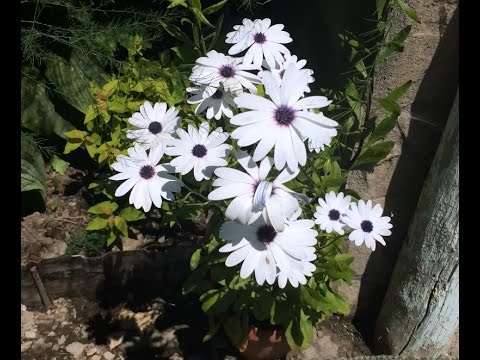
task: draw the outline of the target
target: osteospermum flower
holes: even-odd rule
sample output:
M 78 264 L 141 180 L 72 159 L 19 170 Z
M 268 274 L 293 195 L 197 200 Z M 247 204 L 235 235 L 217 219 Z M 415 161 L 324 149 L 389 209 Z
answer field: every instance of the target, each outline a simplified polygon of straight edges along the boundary
M 255 222 L 262 214 L 278 229 L 283 231 L 285 219 L 291 216 L 299 207 L 298 199 L 308 203 L 308 198 L 289 189 L 283 184 L 296 177 L 298 171 L 292 172 L 285 168 L 273 181 L 268 181 L 267 178 L 273 164 L 272 158 L 266 156 L 258 167 L 246 152 L 237 151 L 236 158 L 246 172 L 226 167 L 215 169 L 215 175 L 219 177 L 213 183 L 217 188 L 208 195 L 208 200 L 221 200 L 234 198 L 226 209 L 226 217 L 232 220 L 236 219 L 245 224 Z
M 230 37 L 227 34 L 227 40 L 234 44 L 228 51 L 228 55 L 235 55 L 249 48 L 245 54 L 243 60 L 244 64 L 253 64 L 260 67 L 264 58 L 270 68 L 275 68 L 277 64 L 281 64 L 284 60 L 282 54 L 290 55 L 290 51 L 282 44 L 293 42 L 290 36 L 287 32 L 283 31 L 284 25 L 278 24 L 271 26 L 271 20 L 268 18 L 264 19 L 257 19 L 252 23 L 244 21 L 244 25 L 238 26 Z
M 233 27 L 235 31 L 227 33 L 225 42 L 228 44 L 234 44 L 246 39 L 252 30 L 255 22 L 249 19 L 245 18 L 242 21 L 242 25 L 236 25 Z
M 200 126 L 198 130 L 192 125 L 188 125 L 188 133 L 182 129 L 177 130 L 178 139 L 172 139 L 169 147 L 166 148 L 165 153 L 171 156 L 178 156 L 169 163 L 174 166 L 176 171 L 184 175 L 191 171 L 193 167 L 194 172 L 194 176 L 197 181 L 210 178 L 214 170 L 219 166 L 224 166 L 229 163 L 223 158 L 228 155 L 232 147 L 224 142 L 228 139 L 228 134 L 224 132 L 221 128 L 217 128 L 209 134 L 209 127 L 207 122 L 203 122 Z
M 364 242 L 367 247 L 374 251 L 376 247 L 376 240 L 383 245 L 387 245 L 382 237 L 391 235 L 390 229 L 393 227 L 388 216 L 382 216 L 383 210 L 379 203 L 372 208 L 372 201 L 368 200 L 365 204 L 364 200 L 360 200 L 357 207 L 357 203 L 351 203 L 351 208 L 347 211 L 343 221 L 353 230 L 349 235 L 349 240 L 355 242 L 355 245 L 359 246 Z
M 341 192 L 337 195 L 332 191 L 325 195 L 325 199 L 319 198 L 318 202 L 320 206 L 317 206 L 314 216 L 316 218 L 315 223 L 320 225 L 320 228 L 328 233 L 334 231 L 341 235 L 345 234 L 343 228 L 345 224 L 342 220 L 343 216 L 350 206 L 350 196 L 346 196 Z
M 236 106 L 233 100 L 234 95 L 219 88 L 216 91 L 213 95 L 209 96 L 206 90 L 206 85 L 198 87 L 188 87 L 186 90 L 194 95 L 186 101 L 190 104 L 198 104 L 195 110 L 195 114 L 199 114 L 207 110 L 206 115 L 207 119 L 214 118 L 219 121 L 223 114 L 230 119 L 233 115 L 232 109 L 236 109 Z
M 157 147 L 150 150 L 148 156 L 145 150 L 138 143 L 135 146 L 128 149 L 128 156 L 122 155 L 117 156 L 117 161 L 112 164 L 112 168 L 120 173 L 110 177 L 111 180 L 126 180 L 115 190 L 115 196 L 119 197 L 125 195 L 128 191 L 132 190 L 129 198 L 129 203 L 134 205 L 138 209 L 143 208 L 145 212 L 150 211 L 152 203 L 159 209 L 162 204 L 162 198 L 172 201 L 174 200 L 174 192 L 179 192 L 181 188 L 182 182 L 177 178 L 169 174 L 173 169 L 169 165 L 163 164 L 157 165 L 163 155 L 161 149 Z
M 260 83 L 258 76 L 248 72 L 245 70 L 258 70 L 258 67 L 251 65 L 244 65 L 241 58 L 234 58 L 212 50 L 203 57 L 196 59 L 196 65 L 193 67 L 190 79 L 195 85 L 206 85 L 205 91 L 211 97 L 218 89 L 222 84 L 224 90 L 233 93 L 238 93 L 242 92 L 244 87 L 253 93 L 256 93 L 256 88 L 254 84 Z
M 316 80 L 312 76 L 314 72 L 310 69 L 303 69 L 307 62 L 306 60 L 298 60 L 297 56 L 293 55 L 288 55 L 288 54 L 284 56 L 284 61 L 281 62 L 277 68 L 270 68 L 267 63 L 268 70 L 273 74 L 279 86 L 280 86 L 282 80 L 286 69 L 292 63 L 299 71 L 307 76 L 307 83 L 312 83 Z M 311 89 L 307 84 L 303 92 L 310 93 Z M 262 79 L 264 71 L 260 71 L 257 75 Z
M 325 139 L 319 140 L 308 139 L 308 150 L 311 152 L 315 151 L 317 153 L 324 150 L 326 146 L 330 146 L 330 145 L 332 138 L 327 136 L 326 135 Z
M 286 222 L 283 231 L 278 230 L 262 217 L 251 224 L 242 224 L 232 221 L 224 223 L 219 233 L 219 237 L 229 242 L 218 250 L 223 253 L 230 252 L 225 262 L 226 267 L 232 267 L 242 263 L 240 271 L 240 277 L 247 278 L 254 272 L 256 282 L 262 286 L 266 280 L 271 286 L 275 281 L 277 274 L 282 274 L 281 281 L 279 277 L 279 287 L 285 287 L 287 278 L 295 288 L 299 283 L 306 284 L 306 276 L 311 276 L 316 267 L 309 262 L 316 259 L 315 248 L 317 232 L 312 229 L 314 223 L 310 220 L 295 220 Z
M 152 107 L 151 103 L 147 101 L 142 105 L 140 107 L 140 111 L 133 114 L 128 122 L 136 127 L 132 130 L 127 130 L 126 134 L 127 138 L 135 140 L 135 143 L 140 145 L 145 149 L 160 147 L 163 153 L 165 146 L 172 137 L 172 134 L 178 126 L 180 122 L 180 117 L 177 116 L 178 112 L 173 106 L 167 110 L 167 103 L 157 103 Z
M 230 121 L 231 123 L 240 126 L 232 132 L 232 138 L 237 139 L 239 147 L 246 147 L 258 142 L 253 155 L 253 161 L 260 161 L 274 148 L 274 162 L 277 170 L 281 170 L 287 165 L 292 171 L 296 171 L 299 165 L 303 166 L 306 162 L 306 152 L 303 138 L 321 141 L 327 137 L 331 138 L 337 134 L 335 127 L 339 126 L 337 122 L 326 117 L 322 113 L 317 114 L 306 110 L 325 107 L 331 103 L 325 96 L 313 96 L 300 99 L 308 81 L 307 76 L 291 64 L 286 70 L 280 86 L 269 72 L 263 73 L 263 81 L 265 89 L 271 100 L 252 94 L 241 94 L 234 99 L 237 106 L 251 110 L 235 115 Z

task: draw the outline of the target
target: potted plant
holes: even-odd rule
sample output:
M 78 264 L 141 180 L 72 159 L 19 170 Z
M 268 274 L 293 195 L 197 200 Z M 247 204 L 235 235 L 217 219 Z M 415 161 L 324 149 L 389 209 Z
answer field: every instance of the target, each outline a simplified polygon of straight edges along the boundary
M 323 96 L 312 95 L 313 71 L 305 68 L 306 62 L 292 55 L 286 46 L 292 39 L 281 24 L 272 24 L 270 19 L 245 19 L 227 34 L 228 55 L 212 50 L 219 33 L 218 28 L 210 36 L 202 36 L 200 24 L 210 24 L 205 15 L 218 11 L 223 4 L 202 10 L 199 1 L 187 1 L 194 20 L 194 43 L 178 28 L 166 27 L 168 32 L 192 45 L 199 54 L 190 74 L 187 101 L 177 95 L 185 80 L 175 66 L 160 69 L 161 76 L 178 75 L 178 81 L 155 80 L 156 66 L 142 58 L 141 39 L 136 39 L 131 68 L 126 74 L 136 79 L 113 80 L 98 91 L 98 103 L 86 115 L 87 132 L 75 130 L 67 134 L 69 150 L 98 139 L 94 154 L 101 163 L 108 162 L 116 173 L 109 180 L 124 181 L 114 192 L 119 198 L 130 192 L 129 203 L 147 214 L 153 207 L 162 208 L 162 223 L 171 224 L 202 210 L 209 215 L 205 244 L 192 255 L 190 264 L 192 272 L 182 288 L 185 294 L 193 292 L 199 294 L 203 312 L 209 315 L 210 329 L 204 340 L 211 339 L 221 326 L 232 341 L 248 358 L 272 359 L 283 356 L 290 349 L 304 349 L 312 342 L 314 326 L 333 313 L 348 314 L 349 308 L 344 298 L 334 290 L 334 284 L 341 281 L 349 283 L 354 273 L 350 267 L 353 257 L 343 253 L 346 238 L 358 246 L 366 246 L 375 251 L 376 242 L 386 245 L 383 237 L 391 234 L 390 218 L 384 215 L 380 205 L 362 199 L 345 185 L 348 170 L 373 166 L 390 152 L 394 142 L 381 141 L 393 127 L 399 114 L 397 100 L 408 88 L 407 84 L 379 102 L 390 115 L 378 124 L 367 127 L 361 117 L 362 100 L 353 80 L 349 81 L 345 93 L 339 94 L 323 90 Z M 113 242 L 118 232 L 129 233 L 126 222 L 111 213 L 100 217 L 96 226 L 111 227 Z M 127 101 L 129 107 L 140 107 L 128 120 L 116 114 L 110 122 L 109 106 L 115 101 Z M 106 118 L 114 130 L 108 142 L 98 135 Z M 140 73 L 149 75 L 146 82 L 136 82 Z M 364 89 L 371 95 L 370 81 L 363 81 Z M 209 46 L 204 42 L 209 38 L 213 39 Z M 138 100 L 138 94 L 143 94 L 145 100 Z M 354 147 L 361 134 L 360 145 Z

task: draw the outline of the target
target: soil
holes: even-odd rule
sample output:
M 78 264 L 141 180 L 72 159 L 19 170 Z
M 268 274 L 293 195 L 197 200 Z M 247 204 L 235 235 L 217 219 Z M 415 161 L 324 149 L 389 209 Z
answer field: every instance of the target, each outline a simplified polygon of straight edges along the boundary
M 230 344 L 222 332 L 207 343 L 203 343 L 202 339 L 208 328 L 208 322 L 196 298 L 189 298 L 173 293 L 169 299 L 155 298 L 139 303 L 122 303 L 110 306 L 82 298 L 54 299 L 51 309 L 28 309 L 22 304 L 21 358 L 25 360 L 104 359 L 142 359 L 188 359 L 192 360 L 241 359 L 240 354 Z M 71 236 L 84 228 L 90 218 L 85 187 L 88 183 L 83 172 L 70 168 L 65 175 L 59 175 L 48 169 L 48 199 L 45 211 L 32 213 L 24 217 L 21 223 L 22 264 L 63 255 Z M 326 359 L 340 357 L 352 357 L 371 354 L 360 335 L 348 318 L 333 316 L 327 320 L 318 328 L 311 347 L 300 353 L 291 352 L 286 359 L 297 360 Z M 123 249 L 135 249 L 147 243 L 162 241 L 136 230 L 136 239 L 123 239 Z M 172 245 L 162 237 L 164 245 Z M 191 241 L 196 241 L 193 235 Z

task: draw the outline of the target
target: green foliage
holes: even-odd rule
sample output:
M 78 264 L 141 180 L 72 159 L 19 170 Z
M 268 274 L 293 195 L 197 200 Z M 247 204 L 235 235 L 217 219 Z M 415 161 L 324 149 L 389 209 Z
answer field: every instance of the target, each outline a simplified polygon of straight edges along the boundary
M 22 132 L 21 135 L 21 191 L 39 191 L 44 202 L 46 202 L 46 183 L 45 164 L 42 156 L 42 152 L 40 146 L 36 140 L 35 137 L 29 134 Z
M 104 251 L 104 249 L 107 237 L 107 233 L 100 231 L 82 231 L 78 233 L 71 236 L 67 244 L 66 255 L 77 255 L 81 254 L 85 256 L 90 257 L 101 256 Z
M 119 206 L 116 202 L 110 201 L 104 201 L 89 208 L 87 212 L 96 215 L 90 222 L 84 230 L 93 231 L 101 230 L 106 231 L 108 235 L 107 242 L 107 246 L 112 245 L 117 239 L 120 234 L 128 238 L 128 227 L 127 223 L 140 220 L 145 219 L 145 214 L 131 206 L 124 208 L 116 214 Z

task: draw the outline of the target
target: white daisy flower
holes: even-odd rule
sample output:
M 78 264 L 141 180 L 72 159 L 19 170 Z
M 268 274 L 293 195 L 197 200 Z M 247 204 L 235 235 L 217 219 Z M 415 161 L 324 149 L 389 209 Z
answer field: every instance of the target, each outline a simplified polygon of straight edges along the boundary
M 191 171 L 193 167 L 194 172 L 194 176 L 197 181 L 210 178 L 213 172 L 217 167 L 226 165 L 229 163 L 223 158 L 230 153 L 232 146 L 224 143 L 228 139 L 228 134 L 223 132 L 222 128 L 217 128 L 209 134 L 209 127 L 207 122 L 202 122 L 198 130 L 192 125 L 188 125 L 188 133 L 182 129 L 177 130 L 178 139 L 171 139 L 170 146 L 166 148 L 165 153 L 171 156 L 177 156 L 169 164 L 175 167 L 175 171 L 184 175 Z
M 325 138 L 319 141 L 318 140 L 308 139 L 308 150 L 311 152 L 315 151 L 317 153 L 324 150 L 326 146 L 330 146 L 332 138 L 328 136 L 325 136 Z
M 265 90 L 271 100 L 252 94 L 241 94 L 234 99 L 236 106 L 252 110 L 235 115 L 229 122 L 240 127 L 232 131 L 232 138 L 237 139 L 239 147 L 246 147 L 258 142 L 253 155 L 253 161 L 261 161 L 274 147 L 274 160 L 276 169 L 281 170 L 287 165 L 292 171 L 296 171 L 299 165 L 305 165 L 307 157 L 303 138 L 312 139 L 322 142 L 326 137 L 330 138 L 336 135 L 338 123 L 326 117 L 322 113 L 317 114 L 306 110 L 324 107 L 332 102 L 325 97 L 321 96 L 313 96 L 300 99 L 308 80 L 305 74 L 300 72 L 292 63 L 286 70 L 280 87 L 270 72 L 264 72 L 263 79 Z
M 320 206 L 316 206 L 316 211 L 313 216 L 316 218 L 315 223 L 320 225 L 320 228 L 328 233 L 334 231 L 341 235 L 345 234 L 343 228 L 345 224 L 342 219 L 346 211 L 349 209 L 351 197 L 350 196 L 346 196 L 341 192 L 337 195 L 332 191 L 325 195 L 325 200 L 321 198 L 317 199 Z
M 313 230 L 314 223 L 310 220 L 295 220 L 286 222 L 283 231 L 277 229 L 260 217 L 252 224 L 241 224 L 233 221 L 229 221 L 223 224 L 219 234 L 220 238 L 230 241 L 218 250 L 223 253 L 231 252 L 224 263 L 228 267 L 233 267 L 243 262 L 240 271 L 240 278 L 248 278 L 254 271 L 256 283 L 263 285 L 266 280 L 271 286 L 275 281 L 278 273 L 283 275 L 279 280 L 279 286 L 283 288 L 286 284 L 287 278 L 295 288 L 299 283 L 306 284 L 306 276 L 311 276 L 316 267 L 309 262 L 316 259 L 314 246 L 317 242 L 317 231 Z
M 236 105 L 233 100 L 234 95 L 219 88 L 216 91 L 213 95 L 209 96 L 206 91 L 206 85 L 198 87 L 188 87 L 186 90 L 194 95 L 186 101 L 190 104 L 198 104 L 195 110 L 195 114 L 199 114 L 206 110 L 207 110 L 206 115 L 207 119 L 214 118 L 219 121 L 223 114 L 230 119 L 233 115 L 232 109 L 236 109 Z
M 225 214 L 228 219 L 237 220 L 244 224 L 253 222 L 259 218 L 263 212 L 265 218 L 279 230 L 283 230 L 285 219 L 289 217 L 299 209 L 298 199 L 304 202 L 310 201 L 307 197 L 291 190 L 283 184 L 297 177 L 298 171 L 292 172 L 285 168 L 273 181 L 266 180 L 273 164 L 273 160 L 269 157 L 264 158 L 258 167 L 249 155 L 243 151 L 236 151 L 236 158 L 246 172 L 226 167 L 216 169 L 215 174 L 218 178 L 213 182 L 213 186 L 219 186 L 208 195 L 208 200 L 221 200 L 234 198 L 227 208 Z
M 167 110 L 167 104 L 163 102 L 154 104 L 154 108 L 147 100 L 144 104 L 140 106 L 140 111 L 133 114 L 128 122 L 136 127 L 132 130 L 127 130 L 126 134 L 127 138 L 136 140 L 134 141 L 145 149 L 160 147 L 162 151 L 162 157 L 165 146 L 172 137 L 172 134 L 180 124 L 180 117 L 177 116 L 178 112 L 173 106 Z
M 158 165 L 163 153 L 160 147 L 152 148 L 147 156 L 146 151 L 138 143 L 135 146 L 128 149 L 128 156 L 122 155 L 117 156 L 117 161 L 112 164 L 112 168 L 120 173 L 110 177 L 111 180 L 126 180 L 116 189 L 115 196 L 119 197 L 125 195 L 128 191 L 132 190 L 129 198 L 129 203 L 134 205 L 138 209 L 142 208 L 146 212 L 150 211 L 152 203 L 159 209 L 162 204 L 162 198 L 170 201 L 174 200 L 173 192 L 180 192 L 182 183 L 178 178 L 168 174 L 173 172 L 173 168 L 165 164 Z
M 288 32 L 282 31 L 285 25 L 279 24 L 271 26 L 271 20 L 268 18 L 264 19 L 256 19 L 252 25 L 248 22 L 242 26 L 239 26 L 233 34 L 227 39 L 234 44 L 228 51 L 228 55 L 235 55 L 249 48 L 245 54 L 243 60 L 244 64 L 253 64 L 259 67 L 262 65 L 263 59 L 267 62 L 270 68 L 276 68 L 276 64 L 281 64 L 284 60 L 282 54 L 290 55 L 290 51 L 282 44 L 290 43 L 292 40 Z
M 193 67 L 190 79 L 195 85 L 206 85 L 205 91 L 211 97 L 218 89 L 222 84 L 224 90 L 233 93 L 238 93 L 243 92 L 243 88 L 247 89 L 252 93 L 256 93 L 256 88 L 254 84 L 258 84 L 261 82 L 258 76 L 244 70 L 258 70 L 258 66 L 248 65 L 244 65 L 241 58 L 234 58 L 212 50 L 206 54 L 206 57 L 201 57 L 196 60 L 196 65 Z
M 309 69 L 303 69 L 307 62 L 306 60 L 298 60 L 297 56 L 293 55 L 284 55 L 284 62 L 280 63 L 278 68 L 270 68 L 265 62 L 266 67 L 273 75 L 279 86 L 280 86 L 282 80 L 286 69 L 292 63 L 300 72 L 304 73 L 307 77 L 307 83 L 313 83 L 315 80 L 313 76 L 313 70 Z M 307 84 L 303 92 L 310 93 L 311 89 Z M 257 75 L 262 79 L 264 71 L 260 71 Z
M 360 200 L 357 207 L 357 203 L 351 203 L 351 209 L 347 211 L 343 220 L 349 227 L 353 229 L 349 236 L 349 240 L 354 241 L 356 246 L 360 246 L 364 241 L 368 248 L 374 251 L 376 247 L 376 241 L 380 242 L 383 246 L 387 245 L 382 237 L 392 235 L 390 230 L 393 226 L 390 222 L 390 217 L 386 216 L 382 216 L 383 210 L 379 203 L 372 208 L 372 201 L 368 200 L 365 204 L 364 200 Z
M 242 21 L 242 25 L 236 25 L 233 27 L 235 31 L 227 33 L 225 42 L 228 44 L 234 44 L 238 42 L 243 41 L 249 37 L 250 33 L 253 29 L 254 25 L 254 21 L 250 20 L 251 19 L 244 18 Z

